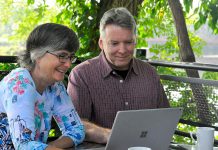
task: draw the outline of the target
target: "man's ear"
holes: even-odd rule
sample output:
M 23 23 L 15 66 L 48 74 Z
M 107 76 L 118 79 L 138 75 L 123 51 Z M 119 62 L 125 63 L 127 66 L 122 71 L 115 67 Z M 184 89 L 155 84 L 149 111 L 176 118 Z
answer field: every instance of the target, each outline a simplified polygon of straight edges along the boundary
M 103 41 L 101 37 L 100 37 L 98 41 L 98 44 L 101 50 L 103 50 Z

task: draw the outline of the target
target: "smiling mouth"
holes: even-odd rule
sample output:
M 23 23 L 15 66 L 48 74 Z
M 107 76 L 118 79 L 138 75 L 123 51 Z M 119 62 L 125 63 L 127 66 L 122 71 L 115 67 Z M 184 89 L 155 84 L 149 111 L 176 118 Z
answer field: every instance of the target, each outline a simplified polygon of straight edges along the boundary
M 65 74 L 67 71 L 59 69 L 56 70 L 59 72 Z
M 117 58 L 126 59 L 124 58 L 129 58 L 129 56 L 117 56 Z
M 129 60 L 131 58 L 127 57 L 117 57 L 118 60 Z

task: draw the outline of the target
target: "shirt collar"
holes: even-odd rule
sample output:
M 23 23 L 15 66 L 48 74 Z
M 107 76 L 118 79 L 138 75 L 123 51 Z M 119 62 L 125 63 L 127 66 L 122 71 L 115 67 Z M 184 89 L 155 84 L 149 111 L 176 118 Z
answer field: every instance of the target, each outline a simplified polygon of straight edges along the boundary
M 101 71 L 101 73 L 103 77 L 104 78 L 110 75 L 110 74 L 113 70 L 110 66 L 106 59 L 104 52 L 102 51 L 99 56 L 100 62 L 100 66 L 99 67 Z
M 104 78 L 110 75 L 110 74 L 113 70 L 109 64 L 107 60 L 103 51 L 102 51 L 99 56 L 100 61 L 100 65 L 99 67 L 101 71 L 101 73 L 103 77 Z M 136 58 L 132 58 L 134 59 L 131 61 L 130 67 L 130 71 L 133 70 L 133 71 L 137 76 L 139 73 L 138 66 L 136 60 Z
M 130 68 L 132 68 L 133 72 L 137 75 L 139 74 L 139 71 L 136 58 L 133 58 Z

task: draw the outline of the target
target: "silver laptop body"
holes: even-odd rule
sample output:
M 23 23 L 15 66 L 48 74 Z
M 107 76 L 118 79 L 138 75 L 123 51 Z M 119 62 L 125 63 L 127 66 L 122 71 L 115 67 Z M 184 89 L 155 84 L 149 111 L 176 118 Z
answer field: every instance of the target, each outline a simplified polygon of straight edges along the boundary
M 107 145 L 106 146 L 106 150 L 126 150 L 130 147 L 137 146 L 144 146 L 149 147 L 153 150 L 168 150 L 171 141 L 179 120 L 182 113 L 182 108 L 163 108 L 161 109 L 151 109 L 137 110 L 119 111 L 116 116 L 112 129 L 112 132 Z
M 95 150 L 107 149 L 108 150 L 126 150 L 130 147 L 139 146 L 143 146 L 151 148 L 153 150 L 168 150 L 171 141 L 179 120 L 182 113 L 182 108 L 163 108 L 159 109 L 152 109 L 134 110 L 122 111 L 118 111 L 113 125 L 111 135 L 107 144 L 105 148 L 99 148 Z

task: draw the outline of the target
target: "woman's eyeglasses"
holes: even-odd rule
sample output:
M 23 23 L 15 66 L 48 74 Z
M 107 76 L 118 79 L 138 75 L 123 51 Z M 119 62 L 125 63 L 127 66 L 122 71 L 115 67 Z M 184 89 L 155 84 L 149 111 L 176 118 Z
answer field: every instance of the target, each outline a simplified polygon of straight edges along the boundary
M 57 57 L 61 63 L 65 63 L 69 60 L 72 62 L 70 63 L 75 63 L 76 59 L 77 59 L 75 55 L 74 54 L 68 55 L 66 53 L 62 53 L 58 54 L 47 51 L 47 53 L 48 53 Z

